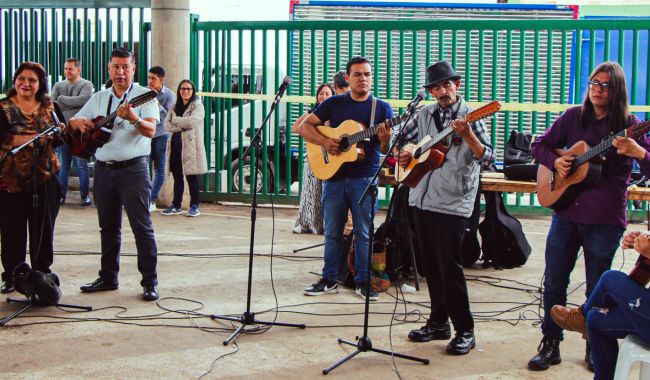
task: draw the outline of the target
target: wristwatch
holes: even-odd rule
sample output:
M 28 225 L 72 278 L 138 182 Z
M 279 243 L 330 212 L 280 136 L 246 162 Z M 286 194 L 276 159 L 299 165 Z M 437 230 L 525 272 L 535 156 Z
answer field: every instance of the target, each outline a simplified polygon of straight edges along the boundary
M 137 118 L 139 119 L 133 123 L 132 122 L 133 127 L 137 129 L 141 124 L 143 120 L 141 118 Z

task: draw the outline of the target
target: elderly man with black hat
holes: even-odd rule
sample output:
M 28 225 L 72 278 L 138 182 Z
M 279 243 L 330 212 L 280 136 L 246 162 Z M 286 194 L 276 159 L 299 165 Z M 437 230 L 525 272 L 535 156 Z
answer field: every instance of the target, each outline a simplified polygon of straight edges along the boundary
M 416 186 L 410 190 L 409 203 L 413 211 L 421 261 L 420 268 L 426 277 L 431 303 L 431 315 L 425 326 L 409 333 L 409 339 L 418 342 L 426 342 L 432 340 L 446 340 L 451 338 L 450 319 L 454 326 L 455 336 L 447 345 L 446 352 L 453 355 L 467 354 L 475 346 L 474 323 L 470 310 L 467 288 L 462 266 L 461 251 L 464 234 L 474 207 L 474 202 L 479 186 L 480 167 L 494 161 L 495 155 L 483 123 L 479 120 L 470 124 L 463 119 L 471 110 L 458 93 L 461 78 L 447 61 L 439 61 L 427 68 L 425 88 L 437 102 L 423 107 L 406 127 L 405 140 L 416 142 L 429 135 L 435 139 L 436 135 L 451 125 L 453 132 L 441 141 L 449 148 L 442 166 L 424 176 Z M 401 167 L 406 167 L 412 158 L 408 152 L 395 149 L 394 153 Z

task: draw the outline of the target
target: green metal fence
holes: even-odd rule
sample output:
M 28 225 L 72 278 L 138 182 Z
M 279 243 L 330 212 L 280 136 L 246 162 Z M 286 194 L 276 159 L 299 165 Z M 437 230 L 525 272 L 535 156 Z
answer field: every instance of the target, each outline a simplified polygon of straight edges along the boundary
M 622 61 L 625 56 L 625 42 L 630 38 L 633 51 L 631 62 L 624 62 L 631 70 L 630 85 L 632 110 L 647 118 L 650 86 L 639 87 L 639 72 L 646 79 L 650 70 L 646 58 L 638 55 L 640 44 L 648 44 L 648 20 L 433 20 L 416 21 L 193 22 L 193 48 L 199 58 L 192 71 L 193 78 L 198 82 L 210 117 L 206 118 L 206 142 L 209 148 L 211 172 L 203 185 L 206 199 L 241 199 L 252 191 L 245 186 L 247 177 L 238 174 L 246 169 L 248 163 L 237 159 L 249 142 L 245 129 L 259 127 L 273 97 L 273 93 L 284 74 L 290 75 L 294 81 L 271 125 L 264 130 L 264 150 L 261 157 L 250 162 L 251 172 L 260 172 L 262 179 L 261 192 L 286 202 L 297 202 L 304 159 L 304 141 L 290 132 L 292 122 L 311 106 L 316 88 L 344 66 L 350 56 L 365 55 L 374 63 L 374 94 L 390 102 L 399 113 L 423 83 L 426 66 L 439 59 L 448 59 L 462 75 L 461 93 L 474 107 L 494 99 L 504 104 L 501 113 L 487 121 L 499 160 L 503 157 L 503 148 L 511 129 L 541 133 L 571 104 L 580 103 L 584 85 L 581 81 L 582 43 L 589 43 L 588 70 L 606 59 Z M 535 204 L 535 197 L 518 194 L 510 203 L 530 210 Z M 390 193 L 388 188 L 379 199 L 385 202 Z M 604 33 L 603 42 L 596 38 Z M 603 49 L 595 47 L 601 41 Z
M 147 8 L 83 8 L 78 7 L 64 8 L 18 8 L 0 8 L 0 42 L 2 46 L 2 56 L 0 60 L 0 87 L 4 93 L 11 87 L 13 73 L 20 63 L 26 61 L 34 61 L 43 64 L 50 77 L 50 86 L 63 79 L 63 68 L 65 59 L 71 57 L 80 59 L 82 67 L 82 77 L 92 81 L 96 90 L 100 90 L 108 78 L 107 62 L 111 50 L 119 46 L 126 47 L 135 53 L 138 70 L 137 78 L 140 83 L 146 84 L 146 74 L 150 55 L 148 49 L 148 33 L 150 29 L 150 23 L 146 21 L 148 14 Z

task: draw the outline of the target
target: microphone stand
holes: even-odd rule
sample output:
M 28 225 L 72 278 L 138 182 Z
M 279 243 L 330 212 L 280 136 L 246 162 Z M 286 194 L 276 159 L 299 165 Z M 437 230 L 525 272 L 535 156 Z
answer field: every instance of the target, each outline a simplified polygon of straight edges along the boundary
M 25 143 L 15 148 L 8 152 L 9 155 L 14 155 L 30 145 L 33 145 L 32 164 L 32 182 L 33 186 L 32 201 L 32 220 L 30 224 L 29 239 L 34 243 L 29 245 L 36 251 L 30 253 L 30 261 L 37 265 L 41 247 L 41 236 L 38 227 L 43 225 L 42 220 L 38 224 L 39 216 L 39 203 L 38 184 L 37 186 L 39 160 L 42 149 L 40 141 L 41 137 L 51 136 L 59 133 L 61 129 L 57 126 L 51 126 Z M 6 317 L 0 320 L 0 327 L 6 326 L 8 322 L 21 315 L 33 306 L 38 305 L 38 298 L 37 294 L 33 294 L 24 299 L 18 299 L 9 297 L 5 300 L 9 303 L 12 302 L 24 304 L 19 309 Z M 57 303 L 51 306 L 71 308 L 91 311 L 93 307 L 87 306 Z M 45 194 L 46 198 L 43 207 L 43 214 L 48 213 L 47 204 L 47 185 L 44 184 L 46 193 Z M 36 267 L 31 269 L 35 271 Z
M 250 331 L 258 331 L 259 327 L 246 330 L 246 326 L 253 325 L 296 327 L 303 329 L 307 328 L 305 324 L 298 324 L 264 321 L 256 320 L 255 313 L 251 311 L 252 274 L 253 264 L 256 217 L 257 199 L 257 174 L 254 172 L 252 185 L 253 197 L 251 211 L 251 221 L 250 240 L 248 270 L 247 297 L 246 311 L 240 317 L 236 317 L 221 315 L 212 315 L 210 318 L 238 322 L 241 324 L 228 338 L 223 341 L 223 345 L 227 345 L 241 334 Z M 255 148 L 256 157 L 260 157 L 262 152 L 261 132 L 273 113 L 287 86 L 283 83 L 274 100 L 271 105 L 269 112 L 256 132 L 251 141 L 251 145 L 247 148 L 242 156 L 242 160 Z
M 377 200 L 378 189 L 377 188 L 377 179 L 388 154 L 381 161 L 379 166 L 358 202 L 358 204 L 362 204 L 367 196 L 371 196 L 369 239 L 369 245 L 368 249 L 366 286 L 365 293 L 366 294 L 365 301 L 363 336 L 356 336 L 357 343 L 352 341 L 339 338 L 337 343 L 341 343 L 356 347 L 356 350 L 352 353 L 321 371 L 326 375 L 337 367 L 351 359 L 360 353 L 369 351 L 409 360 L 420 362 L 426 365 L 430 363 L 429 359 L 421 358 L 373 347 L 371 339 L 368 335 L 369 313 L 369 293 L 371 284 L 372 258 L 373 251 L 374 227 L 375 210 L 374 206 Z M 393 148 L 402 137 L 404 128 L 413 116 L 417 102 L 408 105 L 407 112 L 410 112 L 389 148 L 388 152 L 391 152 Z

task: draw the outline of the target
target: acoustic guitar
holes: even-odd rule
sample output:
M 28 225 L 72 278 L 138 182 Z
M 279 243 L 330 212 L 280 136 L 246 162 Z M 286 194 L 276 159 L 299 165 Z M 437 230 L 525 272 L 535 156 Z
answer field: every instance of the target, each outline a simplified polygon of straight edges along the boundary
M 113 122 L 117 116 L 117 110 L 106 116 L 98 116 L 93 119 L 94 127 L 82 134 L 73 132 L 67 133 L 64 137 L 65 141 L 69 144 L 72 155 L 88 160 L 96 151 L 96 150 L 108 142 L 111 136 L 113 126 Z M 153 101 L 158 95 L 157 91 L 151 90 L 130 100 L 129 105 L 133 108 L 139 107 Z
M 337 127 L 318 126 L 317 131 L 326 137 L 335 139 L 340 138 L 340 154 L 336 155 L 329 154 L 323 146 L 307 142 L 307 158 L 311 169 L 316 177 L 322 180 L 326 180 L 333 177 L 344 163 L 356 161 L 360 155 L 357 149 L 357 144 L 362 141 L 370 138 L 377 134 L 378 124 L 367 129 L 360 123 L 353 120 L 346 120 Z M 410 116 L 411 111 L 408 111 L 401 115 L 391 119 L 389 123 L 391 127 L 399 124 Z
M 650 259 L 640 255 L 634 267 L 629 274 L 628 276 L 645 288 L 650 281 Z
M 584 141 L 577 142 L 568 150 L 557 149 L 556 153 L 560 156 L 572 156 L 576 157 L 573 162 L 568 176 L 563 178 L 555 175 L 555 171 L 550 169 L 543 165 L 539 165 L 537 173 L 537 184 L 536 189 L 539 203 L 543 206 L 558 211 L 568 206 L 582 189 L 598 182 L 602 171 L 602 164 L 596 160 L 600 155 L 613 147 L 612 143 L 616 137 L 620 136 L 634 138 L 643 134 L 650 130 L 650 121 L 645 121 L 621 131 L 603 140 L 600 144 L 592 148 Z
M 416 186 L 425 174 L 438 168 L 444 163 L 445 156 L 449 148 L 441 142 L 454 131 L 450 126 L 437 134 L 435 138 L 428 135 L 421 139 L 418 144 L 408 144 L 402 149 L 410 153 L 412 158 L 406 168 L 403 168 L 396 163 L 395 170 L 395 176 L 396 180 L 412 188 Z M 468 124 L 492 115 L 500 110 L 501 104 L 497 101 L 492 101 L 484 106 L 470 112 L 465 118 Z

